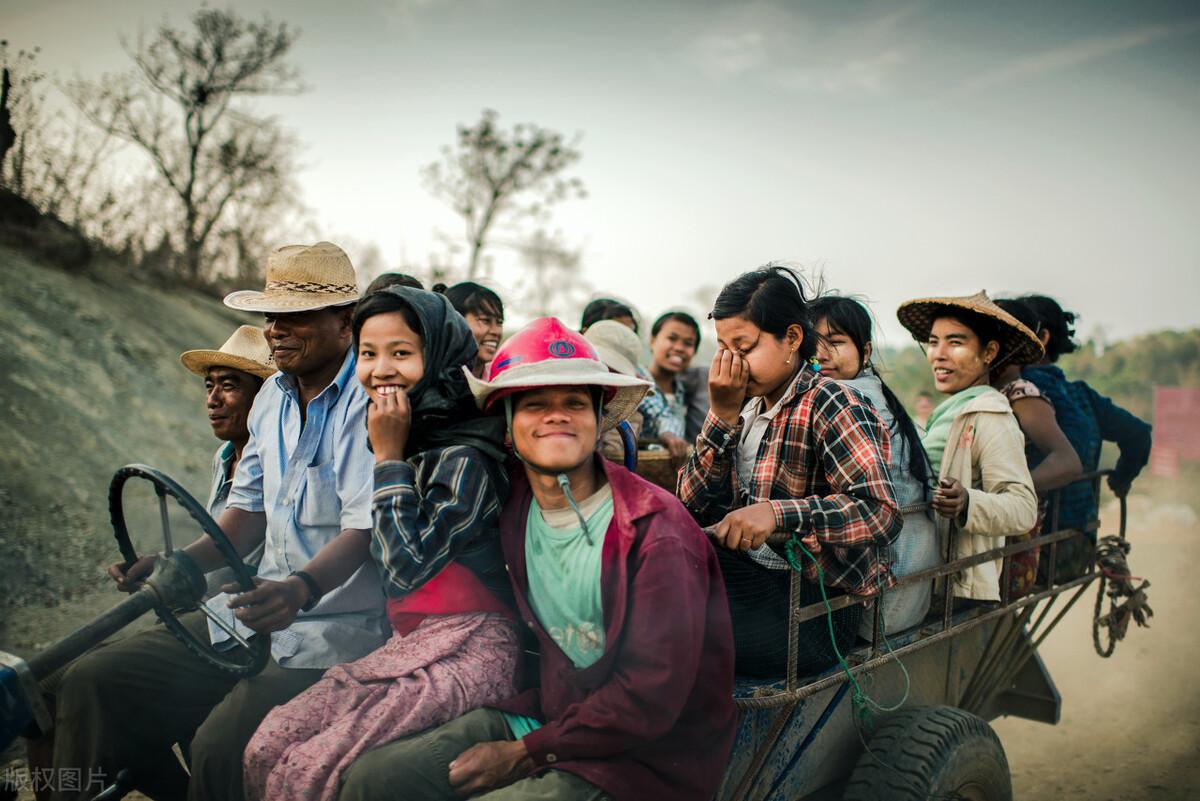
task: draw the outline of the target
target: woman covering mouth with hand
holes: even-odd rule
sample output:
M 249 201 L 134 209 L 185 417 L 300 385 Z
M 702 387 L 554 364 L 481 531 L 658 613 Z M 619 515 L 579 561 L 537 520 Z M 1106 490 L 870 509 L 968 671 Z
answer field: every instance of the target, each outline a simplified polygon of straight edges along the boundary
M 504 420 L 479 413 L 461 368 L 475 363 L 477 347 L 468 324 L 445 296 L 395 285 L 372 294 L 360 303 L 352 320 L 358 377 L 370 397 L 367 431 L 375 458 L 371 554 L 383 575 L 393 636 L 382 648 L 357 661 L 331 668 L 317 684 L 267 716 L 244 753 L 247 797 L 336 799 L 343 771 L 362 753 L 514 695 L 519 648 L 498 530 L 500 507 L 507 495 L 507 477 L 502 469 Z
M 991 373 L 1010 361 L 1022 364 L 1036 362 L 1043 347 L 1035 335 L 981 292 L 969 297 L 924 298 L 905 302 L 896 313 L 901 323 L 925 349 L 937 391 L 948 396 L 930 414 L 922 441 L 939 484 L 933 494 L 933 508 L 938 514 L 938 531 L 944 538 L 953 520 L 959 528 L 953 559 L 982 553 L 1004 544 L 1004 537 L 1025 534 L 1036 524 L 1037 500 L 1024 452 L 1025 440 L 1007 399 L 989 384 Z M 954 595 L 975 600 L 1000 600 L 1001 558 L 965 569 L 954 578 Z
M 858 603 L 798 624 L 790 623 L 790 571 L 802 569 L 799 596 L 804 605 L 843 595 L 872 596 L 892 583 L 885 553 L 903 528 L 888 467 L 890 444 L 882 420 L 866 399 L 810 368 L 818 347 L 808 297 L 801 278 L 788 267 L 769 265 L 734 279 L 720 291 L 712 311 L 719 348 L 709 372 L 710 409 L 692 455 L 678 475 L 678 496 L 701 524 L 710 525 L 731 609 L 738 675 L 777 677 L 786 675 L 790 625 L 796 625 L 798 671 L 805 676 L 827 668 L 856 640 L 863 609 Z M 766 542 L 776 532 L 788 534 L 795 564 L 788 560 L 788 546 Z

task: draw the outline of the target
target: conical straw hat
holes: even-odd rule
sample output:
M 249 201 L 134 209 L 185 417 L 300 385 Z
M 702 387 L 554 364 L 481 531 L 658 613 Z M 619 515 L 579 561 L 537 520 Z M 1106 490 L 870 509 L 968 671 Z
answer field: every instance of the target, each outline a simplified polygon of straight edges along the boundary
M 915 299 L 902 303 L 897 312 L 898 319 L 917 341 L 923 343 L 928 340 L 935 317 L 946 309 L 965 309 L 993 319 L 999 323 L 1002 349 L 1000 361 L 1021 364 L 1033 364 L 1041 361 L 1045 351 L 1038 337 L 1018 320 L 995 303 L 982 291 L 969 296 L 935 297 Z
M 227 306 L 239 310 L 269 313 L 290 313 L 351 304 L 359 299 L 354 269 L 348 256 L 340 247 L 328 242 L 319 242 L 314 245 L 291 245 L 278 248 L 269 255 L 266 267 L 266 283 L 264 291 L 242 290 L 230 294 L 223 300 Z
M 246 372 L 262 378 L 266 378 L 277 372 L 268 344 L 261 329 L 246 324 L 238 328 L 218 350 L 197 349 L 184 352 L 179 358 L 183 366 L 196 375 L 205 376 L 208 370 L 215 366 L 225 366 Z

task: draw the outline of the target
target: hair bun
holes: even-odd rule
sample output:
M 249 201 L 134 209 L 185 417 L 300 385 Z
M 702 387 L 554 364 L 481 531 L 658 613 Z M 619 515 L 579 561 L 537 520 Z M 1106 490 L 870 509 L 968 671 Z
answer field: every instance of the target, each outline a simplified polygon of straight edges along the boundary
M 437 282 L 431 287 L 431 291 L 440 294 L 444 294 L 448 288 L 446 284 L 441 282 Z

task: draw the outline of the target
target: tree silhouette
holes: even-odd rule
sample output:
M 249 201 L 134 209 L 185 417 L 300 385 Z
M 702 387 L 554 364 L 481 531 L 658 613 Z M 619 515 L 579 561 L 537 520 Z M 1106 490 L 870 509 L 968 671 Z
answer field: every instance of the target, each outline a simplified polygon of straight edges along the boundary
M 497 226 L 521 218 L 542 218 L 553 204 L 571 197 L 581 197 L 585 194 L 581 179 L 562 175 L 582 157 L 576 147 L 577 141 L 567 142 L 561 133 L 529 123 L 520 123 L 508 131 L 497 126 L 498 114 L 492 110 L 484 110 L 478 123 L 472 126 L 458 125 L 455 146 L 442 148 L 443 159 L 424 168 L 423 176 L 429 189 L 444 200 L 463 218 L 469 255 L 467 279 L 474 279 L 478 273 L 481 256 Z
M 286 181 L 293 141 L 273 120 L 254 117 L 235 102 L 240 98 L 300 91 L 301 87 L 296 71 L 284 61 L 298 33 L 285 23 L 244 20 L 231 11 L 204 8 L 193 14 L 191 30 L 179 30 L 163 22 L 152 39 L 139 38 L 135 46 L 123 43 L 136 68 L 130 72 L 93 82 L 77 80 L 68 87 L 68 94 L 96 126 L 144 150 L 165 187 L 179 201 L 178 220 L 166 227 L 180 237 L 185 274 L 194 281 L 200 278 L 206 246 L 228 208 L 249 197 L 273 194 L 269 186 Z

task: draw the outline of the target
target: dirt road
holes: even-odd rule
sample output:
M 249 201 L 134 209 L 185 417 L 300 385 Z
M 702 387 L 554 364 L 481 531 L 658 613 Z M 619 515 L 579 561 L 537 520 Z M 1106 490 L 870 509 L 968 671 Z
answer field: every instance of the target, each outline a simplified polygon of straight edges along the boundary
M 1189 507 L 1162 505 L 1150 508 L 1147 500 L 1134 498 L 1129 538 L 1134 545 L 1129 561 L 1133 572 L 1151 579 L 1150 602 L 1155 611 L 1151 629 L 1132 629 L 1111 658 L 1102 659 L 1093 651 L 1090 626 L 1095 594 L 1091 589 L 1041 647 L 1043 657 L 1064 699 L 1061 724 L 1053 727 L 1012 718 L 994 722 L 1004 744 L 1013 774 L 1015 798 L 1019 801 L 1063 800 L 1112 801 L 1200 799 L 1200 690 L 1195 682 L 1200 659 L 1200 629 L 1197 625 L 1197 569 L 1200 564 L 1200 527 Z M 1110 507 L 1103 518 L 1105 531 L 1115 530 L 1116 520 Z

